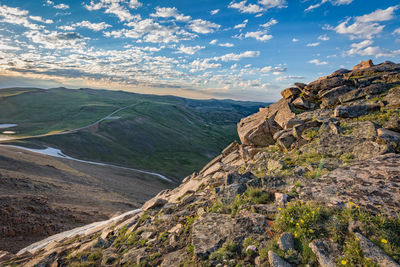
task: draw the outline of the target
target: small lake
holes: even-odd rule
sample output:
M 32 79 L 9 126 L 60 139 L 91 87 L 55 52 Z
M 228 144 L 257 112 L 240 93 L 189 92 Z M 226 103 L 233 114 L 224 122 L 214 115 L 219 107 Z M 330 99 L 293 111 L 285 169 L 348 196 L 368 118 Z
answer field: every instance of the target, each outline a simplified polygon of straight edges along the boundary
M 18 126 L 17 124 L 0 124 L 0 129 L 3 129 L 10 128 Z

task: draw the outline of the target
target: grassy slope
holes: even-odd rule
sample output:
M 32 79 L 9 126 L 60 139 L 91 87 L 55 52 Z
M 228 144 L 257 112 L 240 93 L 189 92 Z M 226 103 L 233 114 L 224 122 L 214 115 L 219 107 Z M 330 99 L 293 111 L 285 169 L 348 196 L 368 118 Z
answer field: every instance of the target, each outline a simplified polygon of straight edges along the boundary
M 181 178 L 200 168 L 213 157 L 219 154 L 224 147 L 237 138 L 236 129 L 236 123 L 243 117 L 254 112 L 264 104 L 247 102 L 208 100 L 194 100 L 168 96 L 140 95 L 131 93 L 89 89 L 79 90 L 56 89 L 48 90 L 34 90 L 6 98 L 1 98 L 3 88 L 0 92 L 0 114 L 6 114 L 0 117 L 0 123 L 18 123 L 18 127 L 14 129 L 22 136 L 41 134 L 54 131 L 68 130 L 81 127 L 94 122 L 119 108 L 133 104 L 138 104 L 116 114 L 120 119 L 103 121 L 96 130 L 82 131 L 72 134 L 51 136 L 26 140 L 27 142 L 52 146 L 62 149 L 66 154 L 83 159 L 115 163 L 159 172 L 174 178 Z

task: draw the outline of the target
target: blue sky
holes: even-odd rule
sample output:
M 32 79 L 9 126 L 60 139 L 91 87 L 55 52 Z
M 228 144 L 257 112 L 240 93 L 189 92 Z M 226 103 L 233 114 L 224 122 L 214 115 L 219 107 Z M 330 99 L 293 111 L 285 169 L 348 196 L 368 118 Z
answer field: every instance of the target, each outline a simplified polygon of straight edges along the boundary
M 29 1 L 11 0 L 0 0 L 0 87 L 20 86 L 49 87 L 63 86 L 71 88 L 89 87 L 145 93 L 168 94 L 194 98 L 230 98 L 244 100 L 275 101 L 279 98 L 281 90 L 296 82 L 309 82 L 340 68 L 349 68 L 363 60 L 371 58 L 376 64 L 387 60 L 398 62 L 400 57 L 400 4 L 392 0 L 373 1 L 369 0 L 239 0 L 231 1 L 199 0 L 195 1 L 169 0 L 146 1 L 142 0 L 34 0 Z

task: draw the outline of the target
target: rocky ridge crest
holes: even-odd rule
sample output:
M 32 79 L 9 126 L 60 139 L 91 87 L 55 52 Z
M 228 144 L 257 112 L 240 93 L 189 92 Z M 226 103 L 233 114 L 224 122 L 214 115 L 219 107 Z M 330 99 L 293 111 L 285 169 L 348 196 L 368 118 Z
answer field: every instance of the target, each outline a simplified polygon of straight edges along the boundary
M 356 66 L 352 71 L 342 69 L 308 84 L 297 83 L 281 92 L 283 99 L 238 122 L 238 131 L 241 143 L 234 142 L 199 172 L 185 178 L 179 187 L 161 192 L 145 204 L 139 213 L 129 215 L 75 237 L 56 240 L 37 250 L 33 249 L 16 255 L 0 252 L 0 265 L 47 266 L 275 266 L 400 266 L 400 218 L 397 210 L 400 204 L 400 64 L 387 62 L 377 65 L 368 60 Z

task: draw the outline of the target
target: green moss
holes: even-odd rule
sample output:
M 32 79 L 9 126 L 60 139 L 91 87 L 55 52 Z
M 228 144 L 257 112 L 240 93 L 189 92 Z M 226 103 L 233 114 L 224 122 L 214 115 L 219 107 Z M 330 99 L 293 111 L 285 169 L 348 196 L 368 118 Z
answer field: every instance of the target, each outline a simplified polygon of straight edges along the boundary
M 186 251 L 190 254 L 194 254 L 194 246 L 191 244 L 190 244 L 186 246 Z
M 97 250 L 93 252 L 89 255 L 88 256 L 88 260 L 91 261 L 96 261 L 102 258 L 102 252 L 101 250 Z
M 351 153 L 343 153 L 339 158 L 342 162 L 347 164 L 350 163 L 355 160 L 355 156 Z
M 308 140 L 312 140 L 316 138 L 317 136 L 318 138 L 318 133 L 319 127 L 312 127 L 314 128 L 310 128 L 306 130 L 302 133 L 302 137 L 303 136 Z
M 387 109 L 389 110 L 384 110 L 373 112 L 363 116 L 358 117 L 353 119 L 355 121 L 371 121 L 375 122 L 380 125 L 382 125 L 388 121 L 391 117 L 399 117 L 400 115 L 400 110 L 396 109 Z

